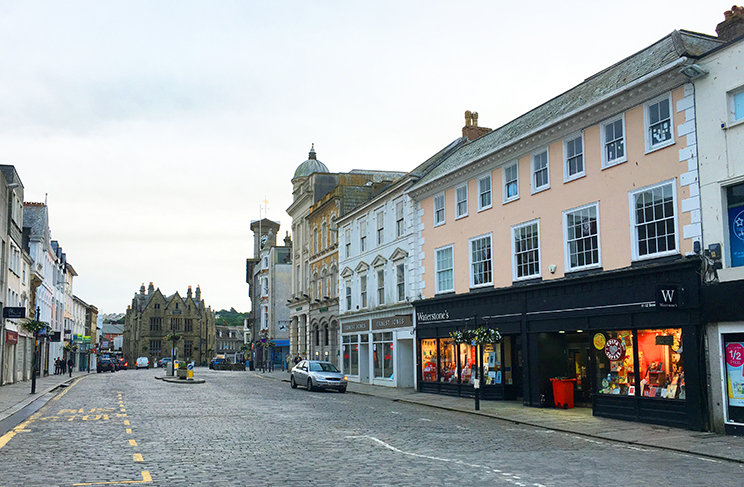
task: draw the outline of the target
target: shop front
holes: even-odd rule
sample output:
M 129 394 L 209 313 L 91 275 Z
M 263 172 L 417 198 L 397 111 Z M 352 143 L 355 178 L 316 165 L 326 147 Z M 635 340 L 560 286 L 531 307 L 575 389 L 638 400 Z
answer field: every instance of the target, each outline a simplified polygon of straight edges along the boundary
M 608 273 L 536 283 L 531 285 L 431 299 L 420 302 L 416 308 L 417 327 L 419 391 L 467 397 L 474 394 L 472 368 L 475 361 L 471 345 L 456 346 L 448 335 L 454 330 L 486 326 L 497 329 L 503 337 L 502 342 L 482 351 L 481 361 L 486 367 L 483 399 L 522 399 L 524 406 L 555 407 L 552 379 L 566 379 L 573 384 L 573 404 L 591 408 L 596 416 L 702 430 L 706 421 L 702 364 L 703 351 L 700 320 L 698 260 L 682 259 L 671 263 L 655 264 Z
M 350 381 L 393 387 L 413 387 L 414 381 L 413 336 L 412 317 L 409 313 L 404 315 L 378 316 L 370 319 L 342 322 L 342 362 L 343 372 L 348 375 Z

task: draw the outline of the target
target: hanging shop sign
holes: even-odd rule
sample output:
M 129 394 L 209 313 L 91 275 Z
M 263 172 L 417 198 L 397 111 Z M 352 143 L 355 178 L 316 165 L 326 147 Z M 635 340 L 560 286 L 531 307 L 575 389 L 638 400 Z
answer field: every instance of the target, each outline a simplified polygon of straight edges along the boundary
M 625 352 L 625 346 L 621 339 L 616 338 L 612 338 L 608 340 L 607 339 L 604 349 L 605 354 L 610 361 L 615 361 L 620 360 L 624 356 Z
M 396 316 L 372 320 L 372 330 L 376 330 L 393 328 L 404 327 L 408 327 L 412 326 L 412 317 L 409 315 L 396 315 Z
M 59 331 L 55 331 L 50 334 L 48 340 L 50 342 L 61 342 L 61 332 Z
M 603 333 L 598 333 L 594 335 L 593 339 L 593 343 L 596 349 L 599 350 L 603 350 L 605 346 L 606 342 L 606 338 Z
M 25 307 L 3 307 L 3 317 L 11 319 L 21 319 L 26 317 L 25 313 L 26 309 Z
M 18 332 L 9 330 L 6 330 L 6 344 L 10 345 L 19 343 L 18 342 Z

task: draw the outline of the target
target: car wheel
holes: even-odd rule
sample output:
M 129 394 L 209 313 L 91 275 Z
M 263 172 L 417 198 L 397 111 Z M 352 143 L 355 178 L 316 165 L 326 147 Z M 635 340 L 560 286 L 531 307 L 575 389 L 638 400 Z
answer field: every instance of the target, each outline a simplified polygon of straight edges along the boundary
M 340 388 L 337 390 L 341 393 L 345 393 L 346 392 L 346 388 L 345 387 L 344 388 Z
M 310 378 L 308 378 L 307 385 L 307 391 L 312 391 L 313 389 L 312 379 Z
M 295 389 L 297 388 L 297 384 L 294 377 L 295 376 L 291 376 L 290 381 L 291 388 Z

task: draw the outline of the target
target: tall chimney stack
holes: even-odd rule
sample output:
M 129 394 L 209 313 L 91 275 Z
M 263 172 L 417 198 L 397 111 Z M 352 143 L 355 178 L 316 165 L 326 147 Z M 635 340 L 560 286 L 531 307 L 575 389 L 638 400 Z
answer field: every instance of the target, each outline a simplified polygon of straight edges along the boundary
M 734 6 L 728 11 L 724 12 L 725 20 L 717 25 L 716 30 L 717 36 L 722 40 L 727 42 L 744 35 L 744 7 Z

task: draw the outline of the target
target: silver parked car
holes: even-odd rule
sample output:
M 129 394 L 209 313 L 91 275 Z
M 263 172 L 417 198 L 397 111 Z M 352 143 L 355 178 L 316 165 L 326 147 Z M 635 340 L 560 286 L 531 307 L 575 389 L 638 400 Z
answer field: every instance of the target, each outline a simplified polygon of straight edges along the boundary
M 311 360 L 302 360 L 291 370 L 290 383 L 292 388 L 295 388 L 299 385 L 303 385 L 310 391 L 317 389 L 335 389 L 342 393 L 346 392 L 348 382 L 346 377 L 330 362 Z

